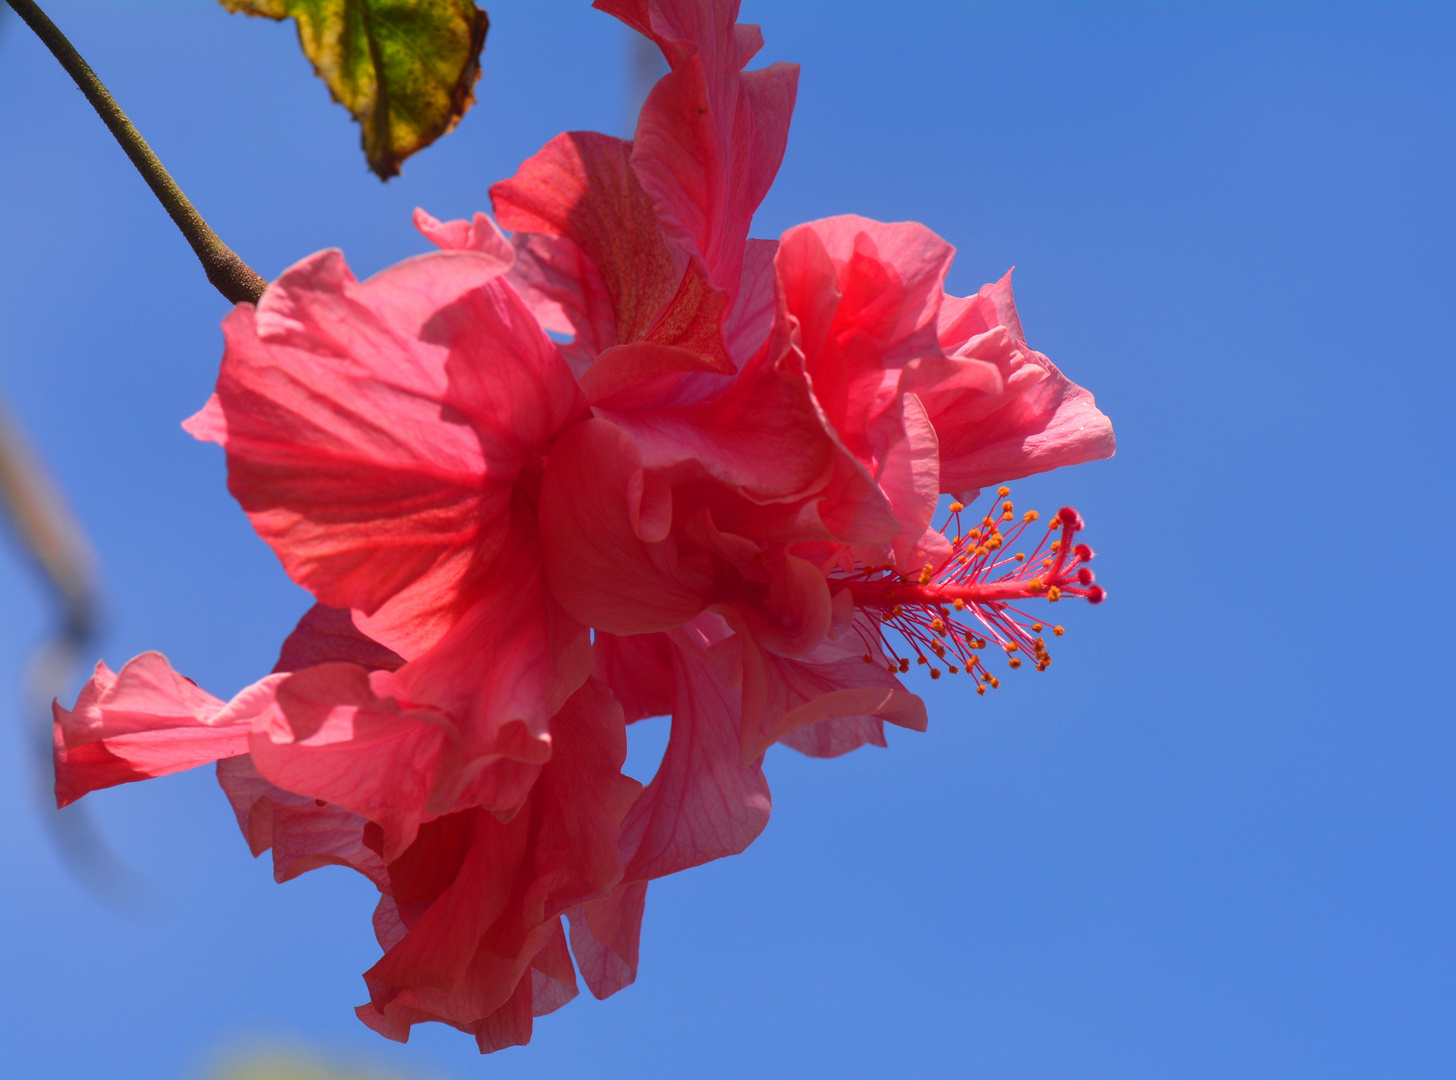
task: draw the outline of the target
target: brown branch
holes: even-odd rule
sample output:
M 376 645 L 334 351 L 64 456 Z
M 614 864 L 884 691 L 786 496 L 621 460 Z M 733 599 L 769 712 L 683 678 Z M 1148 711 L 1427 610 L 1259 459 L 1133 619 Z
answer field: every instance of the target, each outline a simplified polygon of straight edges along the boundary
M 37 35 L 79 87 L 190 244 L 202 264 L 209 281 L 231 302 L 256 301 L 268 284 L 217 236 L 190 202 L 89 65 L 33 0 L 7 0 L 11 8 Z

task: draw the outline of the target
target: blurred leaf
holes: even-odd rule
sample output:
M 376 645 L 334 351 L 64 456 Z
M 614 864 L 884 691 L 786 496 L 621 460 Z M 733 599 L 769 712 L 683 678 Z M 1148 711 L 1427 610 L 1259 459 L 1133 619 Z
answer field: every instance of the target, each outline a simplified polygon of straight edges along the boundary
M 401 1080 L 396 1074 L 386 1074 L 374 1071 L 338 1070 L 305 1055 L 279 1054 L 266 1054 L 237 1061 L 216 1074 L 218 1080 Z
M 220 0 L 226 10 L 277 19 L 295 18 L 303 51 L 338 102 L 346 106 L 363 127 L 362 142 L 370 168 L 384 180 L 398 174 L 400 162 L 451 130 L 474 101 L 473 87 L 480 74 L 479 58 L 489 24 L 487 14 L 468 0 Z

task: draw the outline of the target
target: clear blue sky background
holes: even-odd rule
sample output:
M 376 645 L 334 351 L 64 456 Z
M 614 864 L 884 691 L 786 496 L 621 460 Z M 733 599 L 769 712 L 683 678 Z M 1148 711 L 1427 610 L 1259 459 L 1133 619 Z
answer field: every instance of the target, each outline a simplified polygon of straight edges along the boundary
M 1439 1077 L 1456 1075 L 1456 708 L 1452 707 L 1453 343 L 1456 339 L 1456 8 L 1340 5 L 757 3 L 744 16 L 765 26 L 766 57 L 803 63 L 800 98 L 783 173 L 755 223 L 758 236 L 834 212 L 924 221 L 960 248 L 951 285 L 968 292 L 1012 266 L 1029 340 L 1095 393 L 1119 434 L 1118 457 L 1018 486 L 1026 505 L 1077 504 L 1087 519 L 1111 602 L 1060 613 L 1070 628 L 1047 675 L 1010 678 L 983 702 L 952 679 L 925 685 L 932 729 L 833 762 L 770 754 L 775 820 L 750 852 L 652 886 L 639 983 L 603 1004 L 584 997 L 538 1023 L 535 1045 L 479 1061 L 470 1038 L 436 1025 L 401 1048 L 366 1031 L 351 1015 L 374 957 L 369 884 L 333 868 L 280 887 L 248 853 L 208 769 L 89 798 L 107 840 L 151 885 L 140 917 L 117 916 L 78 889 L 54 855 L 28 799 L 18 721 L 0 730 L 1 1073 L 50 1080 L 195 1078 L 224 1049 L 280 1040 L 426 1077 Z M 75 503 L 105 566 L 109 619 L 100 652 L 114 665 L 149 647 L 224 697 L 265 671 L 305 602 L 224 491 L 222 456 L 177 427 L 206 398 L 217 367 L 224 304 L 81 97 L 13 18 L 0 32 L 0 382 Z M 561 129 L 621 130 L 627 35 L 584 3 L 496 0 L 477 108 L 387 187 L 366 174 L 353 125 L 310 74 L 287 27 L 229 16 L 210 2 L 55 2 L 52 9 L 222 236 L 267 276 L 321 247 L 341 246 L 361 276 L 426 247 L 407 220 L 415 204 L 445 218 L 488 207 L 487 188 Z M 24 562 L 0 548 L 0 711 L 10 718 L 25 655 L 44 633 L 48 612 Z M 633 767 L 648 768 L 661 725 L 640 731 Z

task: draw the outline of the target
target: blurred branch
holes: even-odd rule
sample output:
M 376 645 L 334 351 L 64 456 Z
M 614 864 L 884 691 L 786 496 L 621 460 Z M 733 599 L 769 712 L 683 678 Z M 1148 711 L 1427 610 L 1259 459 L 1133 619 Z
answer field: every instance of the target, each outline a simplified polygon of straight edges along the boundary
M 32 772 L 41 813 L 67 863 L 87 885 L 111 902 L 124 900 L 131 891 L 131 876 L 102 843 L 83 809 L 74 806 L 62 811 L 54 807 L 51 702 L 66 692 L 96 633 L 99 615 L 94 557 L 83 532 L 60 491 L 14 419 L 0 401 L 0 505 L 20 545 L 32 559 L 53 596 L 59 620 L 55 635 L 36 650 L 27 670 L 24 695 L 27 735 L 32 751 Z
M 37 35 L 79 87 L 190 244 L 202 264 L 208 279 L 230 302 L 256 301 L 268 284 L 217 236 L 191 203 L 89 65 L 33 0 L 6 0 L 14 11 Z

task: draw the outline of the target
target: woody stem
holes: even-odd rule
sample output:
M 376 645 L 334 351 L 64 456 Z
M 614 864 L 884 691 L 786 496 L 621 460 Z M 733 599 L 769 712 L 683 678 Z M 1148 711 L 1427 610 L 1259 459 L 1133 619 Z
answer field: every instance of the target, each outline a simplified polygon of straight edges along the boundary
M 191 203 L 90 66 L 33 0 L 7 0 L 11 8 L 37 35 L 71 77 L 104 122 L 194 250 L 213 286 L 230 302 L 257 301 L 268 284 L 217 236 Z

